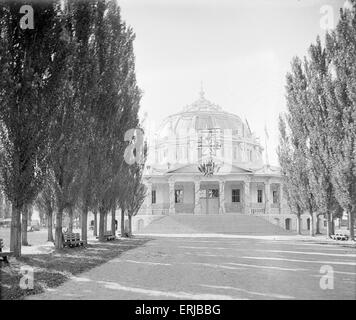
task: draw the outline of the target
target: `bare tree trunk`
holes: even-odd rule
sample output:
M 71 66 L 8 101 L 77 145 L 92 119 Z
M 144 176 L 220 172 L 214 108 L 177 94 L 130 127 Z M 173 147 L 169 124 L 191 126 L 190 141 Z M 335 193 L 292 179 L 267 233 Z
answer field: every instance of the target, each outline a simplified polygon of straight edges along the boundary
M 96 237 L 98 234 L 97 229 L 98 231 L 97 224 L 97 210 L 95 209 L 93 213 L 94 215 L 94 224 L 93 235 Z
M 28 220 L 28 207 L 26 204 L 23 208 L 22 213 L 22 245 L 24 246 L 28 246 L 27 232 Z
M 55 234 L 55 248 L 58 249 L 62 249 L 63 247 L 63 240 L 62 225 L 62 221 L 63 209 L 59 209 L 56 215 L 56 219 Z
M 128 229 L 129 233 L 129 237 L 133 236 L 132 235 L 132 215 L 130 214 L 128 214 L 128 221 L 129 225 Z
M 330 216 L 331 230 L 331 231 L 332 236 L 335 232 L 335 224 L 333 215 L 331 212 Z
M 103 219 L 104 229 L 103 229 L 105 234 L 106 230 L 106 212 L 103 217 Z M 99 229 L 100 230 L 100 225 L 99 224 Z M 99 236 L 100 234 L 100 232 L 101 231 L 99 231 Z
M 10 234 L 10 250 L 14 252 L 14 256 L 16 257 L 20 257 L 21 255 L 21 209 L 13 204 L 12 207 L 11 229 Z
M 314 237 L 315 236 L 314 227 L 314 217 L 313 212 L 310 212 L 310 236 Z
M 69 208 L 68 214 L 69 212 L 69 232 L 72 233 L 73 231 L 73 208 L 71 205 Z
M 112 209 L 111 214 L 112 214 L 111 219 L 111 231 L 112 235 L 116 235 L 116 227 L 115 223 L 116 217 L 116 209 L 115 205 Z
M 124 209 L 121 208 L 121 237 L 125 237 L 125 213 Z
M 99 229 L 99 241 L 104 241 L 104 236 L 105 230 L 104 226 L 105 220 L 104 222 L 106 213 L 104 211 L 100 210 L 99 213 L 100 211 Z
M 48 237 L 48 241 L 54 242 L 53 237 L 53 212 L 51 209 L 48 213 L 47 218 Z
M 331 222 L 331 231 L 333 235 L 335 232 L 335 223 L 333 219 Z
M 86 244 L 87 240 L 87 225 L 88 209 L 85 205 L 82 211 L 81 220 L 81 231 L 82 239 Z
M 319 218 L 320 214 L 317 214 L 316 217 L 316 234 L 321 234 L 320 231 L 320 220 Z
M 348 222 L 350 238 L 351 241 L 354 241 L 355 237 L 354 232 L 354 216 L 355 212 L 351 212 L 353 211 L 351 209 L 348 213 Z
M 330 238 L 332 234 L 332 228 L 330 218 L 330 213 L 327 213 L 326 217 L 327 223 L 327 238 Z
M 297 216 L 297 234 L 300 235 L 301 235 L 301 217 L 299 213 Z

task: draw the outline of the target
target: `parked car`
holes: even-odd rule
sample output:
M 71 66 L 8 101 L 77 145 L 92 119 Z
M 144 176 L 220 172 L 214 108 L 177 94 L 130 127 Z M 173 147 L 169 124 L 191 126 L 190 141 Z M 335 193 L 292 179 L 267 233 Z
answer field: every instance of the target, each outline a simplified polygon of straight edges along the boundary
M 338 232 L 333 235 L 331 235 L 331 238 L 335 240 L 340 240 L 345 241 L 349 239 L 349 236 L 346 234 L 339 232 Z

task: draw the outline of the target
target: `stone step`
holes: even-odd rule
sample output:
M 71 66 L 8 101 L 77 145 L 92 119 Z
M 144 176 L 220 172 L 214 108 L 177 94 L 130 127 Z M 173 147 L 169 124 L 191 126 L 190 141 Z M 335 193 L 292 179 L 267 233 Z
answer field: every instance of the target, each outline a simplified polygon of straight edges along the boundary
M 164 218 L 154 221 L 142 229 L 139 233 L 159 233 L 163 234 L 178 233 L 215 233 L 230 234 L 253 235 L 289 235 L 293 233 L 273 224 L 258 216 L 239 214 L 222 214 L 203 215 L 181 214 L 177 214 L 175 215 L 165 216 Z

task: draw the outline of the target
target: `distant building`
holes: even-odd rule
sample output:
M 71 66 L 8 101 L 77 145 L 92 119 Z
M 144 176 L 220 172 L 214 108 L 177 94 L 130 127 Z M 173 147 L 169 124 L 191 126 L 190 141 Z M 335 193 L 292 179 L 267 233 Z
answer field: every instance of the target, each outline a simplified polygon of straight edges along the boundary
M 156 134 L 154 140 L 149 142 L 149 155 L 144 176 L 144 181 L 148 189 L 148 194 L 146 200 L 139 213 L 141 215 L 212 214 L 233 214 L 260 215 L 272 222 L 290 230 L 296 229 L 296 216 L 291 213 L 283 193 L 282 180 L 280 168 L 263 163 L 262 155 L 263 149 L 258 139 L 251 130 L 248 123 L 235 114 L 228 113 L 206 99 L 202 90 L 199 99 L 176 114 L 169 116 L 163 121 Z M 310 222 L 309 216 L 304 216 L 302 223 L 302 229 L 308 229 Z

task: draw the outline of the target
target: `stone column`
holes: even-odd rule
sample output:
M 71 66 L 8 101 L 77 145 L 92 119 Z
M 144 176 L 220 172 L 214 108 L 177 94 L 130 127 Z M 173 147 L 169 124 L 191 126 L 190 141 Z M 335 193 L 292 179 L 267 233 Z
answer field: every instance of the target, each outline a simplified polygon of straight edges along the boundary
M 267 180 L 265 183 L 265 214 L 269 214 L 270 212 L 270 202 L 271 204 L 270 197 L 270 182 Z
M 225 206 L 224 208 L 225 200 L 225 182 L 223 181 L 219 181 L 219 212 L 220 214 L 224 214 L 225 212 Z
M 201 181 L 198 180 L 194 181 L 195 195 L 195 201 L 194 214 L 199 214 L 201 213 L 200 198 L 200 182 Z
M 250 214 L 251 212 L 251 205 L 250 188 L 250 182 L 251 181 L 248 180 L 244 181 L 244 208 L 245 214 Z
M 175 182 L 172 180 L 170 180 L 169 183 L 169 214 L 175 214 Z
M 284 200 L 283 193 L 283 184 L 281 183 L 280 182 L 278 191 L 279 193 L 278 197 L 279 205 L 279 211 L 280 215 L 282 213 L 283 203 L 283 198 Z
M 146 204 L 146 214 L 152 214 L 152 184 L 153 183 L 150 182 L 146 183 L 147 190 L 146 201 L 145 206 Z

